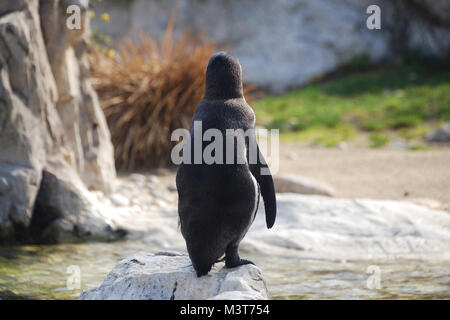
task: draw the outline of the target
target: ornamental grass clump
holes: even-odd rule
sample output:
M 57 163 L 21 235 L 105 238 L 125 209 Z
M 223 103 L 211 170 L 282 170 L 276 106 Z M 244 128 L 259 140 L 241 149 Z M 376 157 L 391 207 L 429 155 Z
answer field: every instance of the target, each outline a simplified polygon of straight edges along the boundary
M 172 131 L 178 128 L 188 128 L 193 114 L 204 93 L 205 71 L 210 57 L 215 51 L 216 43 L 195 40 L 187 31 L 178 38 L 174 38 L 173 23 L 169 22 L 164 36 L 159 42 L 139 31 L 137 41 L 127 37 L 114 54 L 106 50 L 94 50 L 90 57 L 92 72 L 92 83 L 98 94 L 109 126 L 115 151 L 115 160 L 118 170 L 139 170 L 170 165 L 171 148 L 178 142 L 172 142 L 170 138 Z

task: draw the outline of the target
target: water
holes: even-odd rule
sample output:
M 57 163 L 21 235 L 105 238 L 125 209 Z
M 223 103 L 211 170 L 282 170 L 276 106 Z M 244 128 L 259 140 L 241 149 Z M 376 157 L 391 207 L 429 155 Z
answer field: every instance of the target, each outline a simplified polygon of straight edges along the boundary
M 450 299 L 450 267 L 448 262 L 430 262 L 418 260 L 400 260 L 342 261 L 294 258 L 286 256 L 265 256 L 258 252 L 242 252 L 242 256 L 255 262 L 263 271 L 269 291 L 273 299 Z M 40 299 L 77 299 L 81 291 L 98 286 L 117 262 L 126 257 L 140 251 L 156 252 L 161 250 L 150 243 L 142 240 L 128 240 L 110 243 L 95 243 L 34 246 L 0 247 L 0 292 L 10 292 L 17 295 Z M 71 266 L 79 267 L 81 278 L 81 289 L 67 289 L 67 281 L 71 274 Z M 380 286 L 377 290 L 377 282 Z

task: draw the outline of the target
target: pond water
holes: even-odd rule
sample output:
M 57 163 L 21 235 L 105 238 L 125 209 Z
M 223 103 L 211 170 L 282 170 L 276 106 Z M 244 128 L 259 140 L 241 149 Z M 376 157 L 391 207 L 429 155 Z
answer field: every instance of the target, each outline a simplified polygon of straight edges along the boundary
M 448 262 L 430 262 L 418 260 L 403 260 L 339 261 L 323 259 L 303 259 L 284 256 L 266 256 L 258 252 L 247 252 L 243 249 L 240 255 L 255 262 L 263 271 L 270 294 L 275 299 L 450 299 L 450 267 Z M 0 247 L 0 296 L 6 292 L 35 299 L 77 299 L 81 291 L 98 286 L 119 260 L 140 251 L 157 252 L 162 250 L 143 240 L 126 240 L 117 242 L 105 243 L 69 244 L 37 246 Z M 79 267 L 81 278 L 81 289 L 68 290 L 66 283 L 71 274 L 71 266 Z

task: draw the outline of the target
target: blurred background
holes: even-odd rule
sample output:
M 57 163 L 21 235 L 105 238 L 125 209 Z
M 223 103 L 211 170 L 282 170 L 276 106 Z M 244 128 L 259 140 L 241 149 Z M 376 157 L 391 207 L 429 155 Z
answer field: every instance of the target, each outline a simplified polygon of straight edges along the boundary
M 282 145 L 281 173 L 298 172 L 327 182 L 335 186 L 339 196 L 360 196 L 380 198 L 426 197 L 449 203 L 450 179 L 448 145 L 448 126 L 444 126 L 450 119 L 450 70 L 449 66 L 450 38 L 449 4 L 445 1 L 272 1 L 135 1 L 95 1 L 91 12 L 92 31 L 94 83 L 110 126 L 115 152 L 116 165 L 121 169 L 140 169 L 170 165 L 169 151 L 172 145 L 167 137 L 175 128 L 187 126 L 203 91 L 205 66 L 213 51 L 226 50 L 238 57 L 242 65 L 246 87 L 246 96 L 256 113 L 258 126 L 280 129 Z M 372 14 L 366 11 L 371 4 L 380 7 L 380 29 L 368 29 L 367 22 Z M 407 151 L 433 151 L 412 153 Z
M 280 130 L 279 171 L 274 177 L 279 211 L 274 229 L 265 230 L 262 208 L 241 247 L 241 253 L 262 268 L 271 297 L 277 299 L 430 299 L 449 298 L 450 184 L 450 2 L 446 0 L 228 0 L 0 0 L 0 299 L 77 299 L 81 291 L 97 287 L 118 261 L 139 251 L 186 250 L 177 223 L 176 168 L 170 160 L 172 130 L 189 127 L 193 113 L 203 96 L 206 64 L 213 53 L 224 49 L 239 58 L 243 69 L 245 98 L 255 111 L 258 127 Z M 366 279 L 373 266 L 382 271 L 381 288 L 370 288 Z M 74 266 L 80 270 L 81 286 L 73 288 L 66 285 Z M 378 11 L 367 11 L 371 5 L 379 6 L 379 28 L 371 29 Z M 79 28 L 69 28 L 67 22 L 79 11 Z M 80 10 L 67 10 L 72 5 Z

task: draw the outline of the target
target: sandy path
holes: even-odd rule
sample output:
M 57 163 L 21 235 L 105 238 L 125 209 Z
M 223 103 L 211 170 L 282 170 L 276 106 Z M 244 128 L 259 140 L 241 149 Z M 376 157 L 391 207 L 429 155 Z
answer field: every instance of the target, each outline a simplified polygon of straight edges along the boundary
M 364 197 L 378 199 L 400 199 L 427 198 L 440 201 L 447 206 L 450 202 L 450 147 L 424 151 L 417 151 L 382 149 L 378 150 L 370 149 L 350 149 L 345 150 L 320 148 L 307 148 L 295 143 L 285 143 L 280 145 L 280 173 L 293 173 L 321 180 L 331 185 L 335 189 L 337 197 Z

